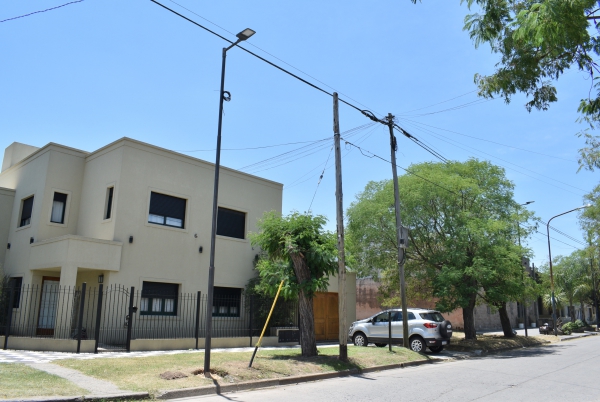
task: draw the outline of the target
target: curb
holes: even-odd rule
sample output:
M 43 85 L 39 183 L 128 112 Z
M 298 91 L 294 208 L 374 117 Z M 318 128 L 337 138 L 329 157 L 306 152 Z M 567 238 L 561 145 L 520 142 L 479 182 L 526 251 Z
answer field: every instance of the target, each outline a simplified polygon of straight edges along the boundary
M 588 332 L 584 333 L 579 333 L 576 335 L 569 335 L 563 338 L 559 338 L 561 342 L 566 341 L 568 341 L 581 338 L 598 335 L 598 333 L 596 332 Z
M 251 382 L 243 382 L 235 384 L 219 384 L 215 382 L 213 385 L 198 387 L 164 391 L 154 397 L 161 400 L 217 394 L 231 393 L 278 386 L 282 386 L 322 380 L 363 374 L 380 371 L 401 368 L 419 366 L 425 364 L 430 364 L 437 360 L 433 359 L 431 360 L 423 360 L 403 363 L 372 367 L 363 369 L 354 369 L 337 372 L 324 373 L 273 379 L 260 380 Z
M 11 399 L 0 399 L 1 402 L 73 402 L 92 401 L 96 402 L 107 401 L 132 400 L 141 400 L 150 398 L 149 392 L 124 392 L 124 393 L 105 395 L 95 395 L 73 396 L 43 397 L 35 397 Z

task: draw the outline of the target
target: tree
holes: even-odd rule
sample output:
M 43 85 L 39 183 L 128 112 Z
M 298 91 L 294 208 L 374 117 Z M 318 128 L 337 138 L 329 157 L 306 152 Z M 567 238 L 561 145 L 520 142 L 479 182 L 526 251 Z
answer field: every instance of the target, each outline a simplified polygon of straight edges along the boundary
M 267 212 L 258 223 L 259 232 L 251 235 L 251 244 L 260 247 L 267 256 L 259 260 L 256 267 L 262 280 L 260 286 L 268 292 L 274 295 L 282 279 L 285 283 L 282 293 L 284 298 L 289 299 L 297 297 L 299 305 L 300 337 L 302 356 L 316 356 L 317 352 L 314 326 L 313 299 L 315 292 L 327 289 L 329 275 L 337 273 L 337 252 L 335 235 L 329 232 L 324 231 L 323 227 L 327 221 L 325 217 L 295 212 L 285 217 L 281 216 L 274 212 Z
M 574 323 L 575 318 L 574 302 L 582 296 L 586 289 L 588 265 L 586 261 L 582 257 L 582 253 L 575 251 L 568 256 L 557 256 L 553 262 L 553 271 L 555 286 L 558 292 L 563 295 L 568 304 L 569 315 Z
M 493 52 L 501 55 L 494 74 L 487 76 L 476 74 L 475 81 L 479 88 L 479 95 L 489 99 L 499 94 L 508 103 L 516 93 L 525 93 L 529 98 L 525 106 L 529 112 L 533 109 L 547 110 L 551 103 L 558 100 L 556 88 L 553 83 L 568 69 L 576 68 L 590 76 L 590 90 L 585 92 L 578 109 L 581 114 L 581 120 L 587 122 L 592 129 L 600 125 L 600 94 L 599 67 L 595 59 L 600 53 L 600 17 L 595 14 L 600 10 L 600 6 L 596 0 L 463 0 L 471 10 L 476 4 L 482 12 L 466 15 L 464 29 L 468 31 L 476 47 L 488 43 Z M 580 168 L 592 169 L 600 167 L 600 137 L 591 135 L 588 131 L 578 134 L 586 139 L 586 146 L 580 150 Z
M 503 302 L 521 299 L 528 281 L 522 278 L 521 256 L 527 251 L 517 245 L 517 221 L 530 219 L 527 211 L 518 212 L 518 206 L 513 200 L 513 184 L 505 178 L 503 169 L 488 163 L 473 159 L 466 162 L 436 163 L 424 163 L 410 166 L 409 173 L 399 178 L 402 223 L 410 228 L 405 267 L 409 293 L 415 290 L 436 298 L 436 308 L 446 313 L 462 307 L 466 339 L 476 339 L 473 312 L 478 299 L 483 297 L 490 303 L 501 307 Z M 383 270 L 382 279 L 397 278 L 396 267 L 397 255 L 393 206 L 393 186 L 391 181 L 369 182 L 365 189 L 349 207 L 347 236 L 354 270 L 364 273 Z M 528 227 L 521 227 L 522 236 L 526 237 L 529 231 Z

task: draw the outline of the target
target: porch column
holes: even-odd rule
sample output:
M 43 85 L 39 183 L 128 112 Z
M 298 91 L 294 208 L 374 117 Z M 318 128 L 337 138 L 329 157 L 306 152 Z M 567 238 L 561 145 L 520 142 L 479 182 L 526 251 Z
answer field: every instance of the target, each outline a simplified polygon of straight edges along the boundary
M 74 296 L 76 288 L 77 266 L 69 264 L 61 267 L 60 280 L 60 285 L 57 291 L 56 315 L 54 337 L 58 339 L 69 339 L 75 324 L 73 320 L 74 314 L 77 310 L 74 306 Z

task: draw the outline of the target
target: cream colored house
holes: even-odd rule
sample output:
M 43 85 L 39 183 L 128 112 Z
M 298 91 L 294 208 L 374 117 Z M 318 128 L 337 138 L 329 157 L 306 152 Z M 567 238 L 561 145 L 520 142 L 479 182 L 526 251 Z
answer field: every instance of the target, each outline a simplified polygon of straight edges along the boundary
M 27 336 L 51 336 L 57 339 L 68 339 L 77 321 L 76 290 L 67 297 L 56 295 L 56 289 L 79 288 L 84 281 L 89 287 L 118 285 L 128 290 L 133 286 L 140 293 L 137 302 L 139 327 L 133 337 L 144 338 L 143 326 L 152 322 L 168 329 L 194 320 L 194 314 L 178 306 L 177 294 L 207 294 L 214 168 L 212 163 L 127 138 L 123 138 L 92 152 L 87 152 L 54 143 L 38 148 L 15 142 L 6 149 L 0 175 L 0 246 L 0 260 L 4 273 L 24 289 L 34 287 L 37 293 L 27 296 L 29 304 L 15 305 L 14 313 L 29 320 Z M 221 171 L 216 252 L 215 298 L 238 300 L 213 306 L 213 316 L 242 317 L 240 296 L 249 279 L 255 276 L 253 261 L 257 253 L 250 244 L 248 233 L 257 230 L 256 221 L 267 211 L 282 209 L 282 184 L 223 167 Z M 126 335 L 123 320 L 127 313 L 124 302 L 111 329 L 115 335 L 103 335 L 123 340 Z M 93 299 L 85 309 L 88 330 L 95 328 Z M 321 328 L 327 328 L 329 316 L 337 315 L 332 305 L 322 318 Z M 348 304 L 354 303 L 354 277 L 350 274 Z M 337 280 L 332 277 L 329 293 L 337 293 Z M 347 320 L 354 321 L 355 313 L 351 307 Z M 103 320 L 108 320 L 109 308 L 102 312 Z M 192 337 L 190 330 L 180 337 Z

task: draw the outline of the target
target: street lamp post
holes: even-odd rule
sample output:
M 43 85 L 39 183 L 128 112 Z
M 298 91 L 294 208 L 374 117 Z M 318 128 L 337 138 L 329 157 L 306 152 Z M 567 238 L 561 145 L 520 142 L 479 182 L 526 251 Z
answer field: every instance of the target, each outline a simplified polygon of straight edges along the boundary
M 241 42 L 246 40 L 256 33 L 253 29 L 247 28 L 236 35 L 238 39 L 228 47 L 222 49 L 222 63 L 220 93 L 218 128 L 216 156 L 212 218 L 211 242 L 210 251 L 210 258 L 207 299 L 206 318 L 204 373 L 205 377 L 210 377 L 210 360 L 212 329 L 212 315 L 214 288 L 214 278 L 215 268 L 214 264 L 215 256 L 215 248 L 217 224 L 218 204 L 218 191 L 220 163 L 221 139 L 223 108 L 223 103 L 225 99 L 225 92 L 224 88 L 225 78 L 226 52 Z
M 524 296 L 522 305 L 523 319 L 525 334 L 526 338 L 528 335 L 528 329 L 527 314 L 526 301 Z M 517 220 L 518 228 L 518 241 L 519 247 L 521 247 L 520 228 L 520 224 L 519 220 Z M 533 203 L 536 201 L 528 201 L 522 204 L 519 204 L 519 206 L 525 206 Z M 524 272 L 522 272 L 522 280 L 524 280 Z M 522 258 L 521 265 L 523 265 L 523 256 Z
M 553 271 L 551 251 L 551 245 L 549 232 L 550 222 L 555 218 L 578 210 L 589 207 L 591 205 L 588 204 L 562 213 L 554 216 L 548 220 L 547 225 L 547 238 L 548 242 L 549 262 L 550 273 L 551 285 L 551 291 L 552 313 L 554 332 L 555 337 L 558 335 L 557 330 L 556 304 L 555 299 L 555 295 L 553 275 Z

